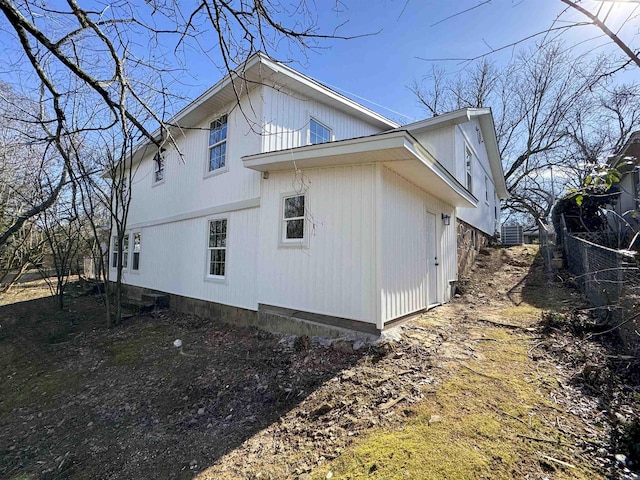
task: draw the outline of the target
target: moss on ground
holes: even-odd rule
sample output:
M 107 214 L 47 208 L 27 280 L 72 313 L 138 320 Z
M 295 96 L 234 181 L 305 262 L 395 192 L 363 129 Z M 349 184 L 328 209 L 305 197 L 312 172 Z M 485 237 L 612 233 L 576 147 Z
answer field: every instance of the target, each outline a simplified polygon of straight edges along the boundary
M 448 380 L 438 387 L 435 395 L 412 408 L 417 414 L 399 429 L 391 431 L 374 431 L 327 466 L 314 472 L 313 478 L 322 480 L 331 469 L 334 478 L 357 480 L 368 478 L 391 479 L 397 478 L 444 479 L 503 479 L 522 478 L 534 465 L 541 477 L 586 479 L 600 478 L 598 473 L 574 458 L 570 439 L 552 426 L 558 410 L 548 399 L 546 379 L 538 373 L 528 356 L 529 338 L 515 331 L 496 328 L 486 330 L 486 336 L 494 341 L 479 342 L 478 352 L 481 359 L 449 365 L 454 368 Z M 575 465 L 572 469 L 554 461 L 543 459 L 543 456 Z

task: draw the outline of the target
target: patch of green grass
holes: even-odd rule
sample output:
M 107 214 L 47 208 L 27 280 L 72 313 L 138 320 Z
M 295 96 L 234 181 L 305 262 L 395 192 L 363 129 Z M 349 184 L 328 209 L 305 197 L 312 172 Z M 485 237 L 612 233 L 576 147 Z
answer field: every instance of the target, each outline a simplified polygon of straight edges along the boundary
M 171 340 L 166 329 L 153 326 L 147 326 L 139 331 L 133 332 L 132 337 L 110 343 L 105 349 L 111 354 L 111 360 L 113 364 L 120 365 L 132 365 L 140 363 L 147 356 L 154 353 L 159 348 L 164 345 L 169 345 Z
M 34 405 L 46 405 L 60 394 L 72 392 L 80 388 L 82 382 L 76 373 L 63 369 L 49 370 L 39 365 L 23 366 L 4 376 L 0 385 L 0 389 L 3 393 L 0 403 L 0 418 L 10 414 L 16 408 Z M 3 368 L 3 372 L 9 371 Z

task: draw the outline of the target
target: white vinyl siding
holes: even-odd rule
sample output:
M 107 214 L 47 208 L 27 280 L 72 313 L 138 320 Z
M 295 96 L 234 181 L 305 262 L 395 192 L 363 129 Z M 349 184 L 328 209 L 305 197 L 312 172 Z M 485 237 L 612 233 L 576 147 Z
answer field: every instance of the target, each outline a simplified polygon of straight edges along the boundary
M 262 151 L 266 152 L 293 148 L 306 145 L 310 142 L 309 135 L 310 118 L 322 119 L 322 124 L 331 127 L 331 140 L 334 141 L 365 136 L 380 133 L 380 129 L 350 115 L 311 99 L 305 98 L 299 94 L 289 92 L 285 89 L 276 90 L 264 87 L 264 130 Z
M 303 170 L 309 186 L 305 194 L 306 221 L 305 228 L 310 248 L 281 248 L 282 197 L 290 194 L 295 171 L 271 172 L 269 178 L 263 181 L 263 192 L 260 209 L 260 242 L 258 274 L 258 303 L 375 323 L 374 293 L 375 285 L 375 265 L 372 258 L 375 229 L 375 201 L 374 188 L 375 166 L 363 165 Z
M 213 218 L 201 217 L 147 227 L 143 230 L 144 254 L 139 274 L 126 276 L 126 283 L 169 293 L 252 310 L 256 311 L 258 307 L 256 298 L 259 208 L 249 208 L 227 213 L 227 243 L 225 255 L 225 279 L 220 279 L 208 276 L 209 266 L 209 221 Z
M 433 238 L 432 232 L 426 232 L 426 211 L 436 214 L 436 233 L 439 239 L 437 247 L 438 259 L 438 303 L 450 301 L 450 282 L 457 279 L 457 255 L 455 209 L 423 191 L 408 180 L 383 167 L 382 171 L 383 183 L 382 197 L 379 201 L 382 206 L 381 250 L 380 303 L 382 321 L 386 322 L 423 309 L 427 307 L 427 273 L 426 242 Z M 452 216 L 450 226 L 443 226 L 442 214 Z
M 474 191 L 472 192 L 478 200 L 477 208 L 457 208 L 457 217 L 488 235 L 492 235 L 499 230 L 495 217 L 497 211 L 499 218 L 500 206 L 495 193 L 495 187 L 486 149 L 486 142 L 477 143 L 477 135 L 479 124 L 478 120 L 474 119 L 470 121 L 450 128 L 454 129 L 457 148 L 459 165 L 464 169 L 467 158 L 466 153 L 467 149 L 472 152 L 471 159 L 471 181 Z M 485 186 L 483 193 L 481 185 Z M 463 170 L 467 176 L 467 171 Z
M 159 188 L 149 188 L 155 167 L 153 159 L 157 149 L 150 150 L 140 165 L 135 171 L 132 188 L 132 200 L 127 224 L 134 229 L 137 224 L 156 221 L 207 208 L 260 197 L 260 173 L 243 167 L 240 156 L 256 153 L 260 151 L 262 138 L 252 130 L 250 122 L 257 122 L 248 115 L 259 115 L 261 110 L 261 101 L 258 90 L 252 97 L 251 102 L 244 96 L 241 107 L 226 106 L 213 115 L 196 124 L 188 125 L 181 132 L 175 134 L 179 149 L 166 144 L 164 168 L 165 183 Z M 227 110 L 227 143 L 224 174 L 218 175 L 219 171 L 208 172 L 209 123 L 220 117 L 219 112 Z

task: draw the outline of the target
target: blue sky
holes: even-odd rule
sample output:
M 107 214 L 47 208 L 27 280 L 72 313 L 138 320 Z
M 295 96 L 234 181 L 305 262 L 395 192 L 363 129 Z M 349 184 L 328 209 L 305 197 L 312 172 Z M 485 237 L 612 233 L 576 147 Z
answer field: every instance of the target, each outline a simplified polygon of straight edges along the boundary
M 421 59 L 470 58 L 547 29 L 564 7 L 560 0 L 344 0 L 316 0 L 307 4 L 317 13 L 320 32 L 330 32 L 338 25 L 344 24 L 337 33 L 347 36 L 379 32 L 374 35 L 348 40 L 328 40 L 320 43 L 320 49 L 302 54 L 294 53 L 292 67 L 401 123 L 428 116 L 418 104 L 414 95 L 408 88 L 414 81 L 420 81 L 436 63 L 453 75 L 468 64 L 460 61 L 429 62 Z M 192 49 L 183 60 L 186 70 L 174 73 L 176 79 L 168 86 L 176 93 L 191 100 L 220 79 L 222 72 L 214 66 L 216 49 L 211 34 L 201 39 L 201 44 L 208 45 L 212 58 L 207 58 L 200 49 Z M 607 41 L 594 26 L 576 28 L 562 35 L 566 43 L 579 46 L 575 53 L 588 50 L 620 52 Z M 592 0 L 583 0 L 582 4 L 592 10 L 598 6 L 613 7 L 608 23 L 616 24 L 635 8 L 640 12 L 639 0 L 615 3 Z M 18 52 L 15 42 L 3 29 L 2 19 L 0 23 L 0 50 L 4 50 L 4 64 L 0 59 L 0 78 L 16 79 L 15 69 L 6 62 L 8 58 L 16 59 L 12 52 Z M 638 49 L 639 22 L 636 16 L 620 34 L 629 44 Z M 516 50 L 527 46 L 522 44 L 489 57 L 497 63 L 507 62 Z M 628 81 L 639 77 L 635 67 L 621 77 Z M 90 0 L 89 4 L 100 5 L 99 12 L 110 0 Z M 577 12 L 563 16 L 561 20 L 583 19 Z M 278 58 L 292 58 L 292 53 L 283 49 L 278 54 Z M 147 46 L 139 44 L 146 54 Z M 290 0 L 283 0 L 283 4 L 289 5 Z M 454 15 L 468 9 L 466 13 Z
M 546 29 L 563 9 L 564 5 L 558 0 L 455 0 L 345 0 L 339 11 L 335 11 L 335 2 L 316 0 L 319 26 L 329 32 L 334 26 L 347 22 L 339 31 L 342 35 L 354 35 L 381 31 L 378 34 L 349 40 L 334 40 L 325 42 L 322 49 L 299 57 L 293 67 L 401 123 L 427 116 L 407 87 L 427 74 L 434 62 L 453 74 L 468 65 L 461 61 L 427 62 L 417 57 L 438 59 L 475 57 L 489 51 L 489 46 L 497 48 Z M 569 45 L 580 44 L 578 51 L 592 50 L 617 52 L 594 26 L 576 28 L 563 34 L 563 38 Z M 634 8 L 633 4 L 622 5 L 617 4 L 608 19 L 613 24 Z M 524 48 L 525 43 L 490 56 L 495 63 L 507 62 L 517 49 Z M 203 87 L 217 80 L 208 81 L 212 71 L 207 67 L 204 74 L 194 68 L 194 84 L 202 82 Z M 637 46 L 638 20 L 628 23 L 637 26 L 623 31 L 628 42 Z M 571 12 L 562 16 L 562 20 L 582 19 L 580 15 Z M 603 3 L 587 0 L 584 5 L 593 8 Z M 471 11 L 446 20 L 446 18 L 474 6 Z M 635 75 L 633 71 L 625 76 L 627 81 Z

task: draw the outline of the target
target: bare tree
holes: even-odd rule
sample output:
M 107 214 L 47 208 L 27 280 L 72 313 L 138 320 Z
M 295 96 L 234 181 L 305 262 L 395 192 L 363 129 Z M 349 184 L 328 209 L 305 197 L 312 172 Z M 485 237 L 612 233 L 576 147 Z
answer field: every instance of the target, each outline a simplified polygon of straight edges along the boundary
M 77 255 L 83 243 L 84 223 L 83 218 L 79 213 L 77 207 L 77 187 L 72 182 L 65 190 L 54 205 L 42 212 L 39 220 L 54 273 L 55 283 L 50 278 L 47 271 L 43 275 L 55 297 L 57 306 L 61 311 L 64 307 L 64 295 L 73 267 L 77 265 Z M 45 263 L 44 268 L 49 266 Z
M 610 75 L 631 65 L 640 67 L 639 51 L 634 51 L 630 43 L 625 41 L 621 36 L 621 31 L 626 27 L 632 31 L 638 27 L 637 21 L 639 17 L 640 6 L 636 0 L 606 0 L 588 3 L 582 0 L 558 0 L 563 7 L 549 25 L 524 37 L 517 37 L 507 43 L 494 48 L 489 47 L 484 52 L 472 56 L 449 58 L 418 58 L 432 62 L 452 61 L 463 62 L 475 62 L 507 49 L 511 49 L 528 41 L 535 40 L 543 44 L 555 41 L 569 30 L 585 27 L 596 27 L 623 55 L 623 59 L 604 74 Z M 436 22 L 432 26 L 449 21 L 454 21 L 458 16 L 469 14 L 479 8 L 486 7 L 493 2 L 489 0 L 480 3 L 470 8 L 463 9 Z M 617 16 L 612 14 L 616 8 L 624 9 L 622 21 L 616 22 L 612 19 Z M 571 18 L 569 13 L 578 12 L 583 21 Z
M 442 72 L 436 81 L 432 81 L 434 69 L 424 84 L 415 84 L 413 88 L 419 101 L 432 115 L 463 107 L 492 107 L 495 119 L 500 152 L 505 168 L 505 176 L 511 196 L 503 205 L 509 210 L 534 220 L 548 217 L 553 202 L 565 183 L 572 181 L 579 185 L 589 173 L 586 164 L 595 163 L 614 150 L 638 124 L 637 86 L 610 86 L 611 80 L 604 74 L 611 66 L 603 57 L 586 56 L 572 58 L 561 43 L 556 42 L 521 51 L 509 65 L 500 69 L 486 59 L 452 79 L 447 79 Z
M 37 100 L 17 94 L 11 86 L 0 82 L 0 281 L 4 282 L 4 290 L 8 289 L 29 268 L 34 268 L 41 264 L 43 254 L 44 240 L 38 220 L 40 215 L 54 204 L 67 178 L 53 145 L 40 125 L 36 120 L 40 113 L 40 105 Z

